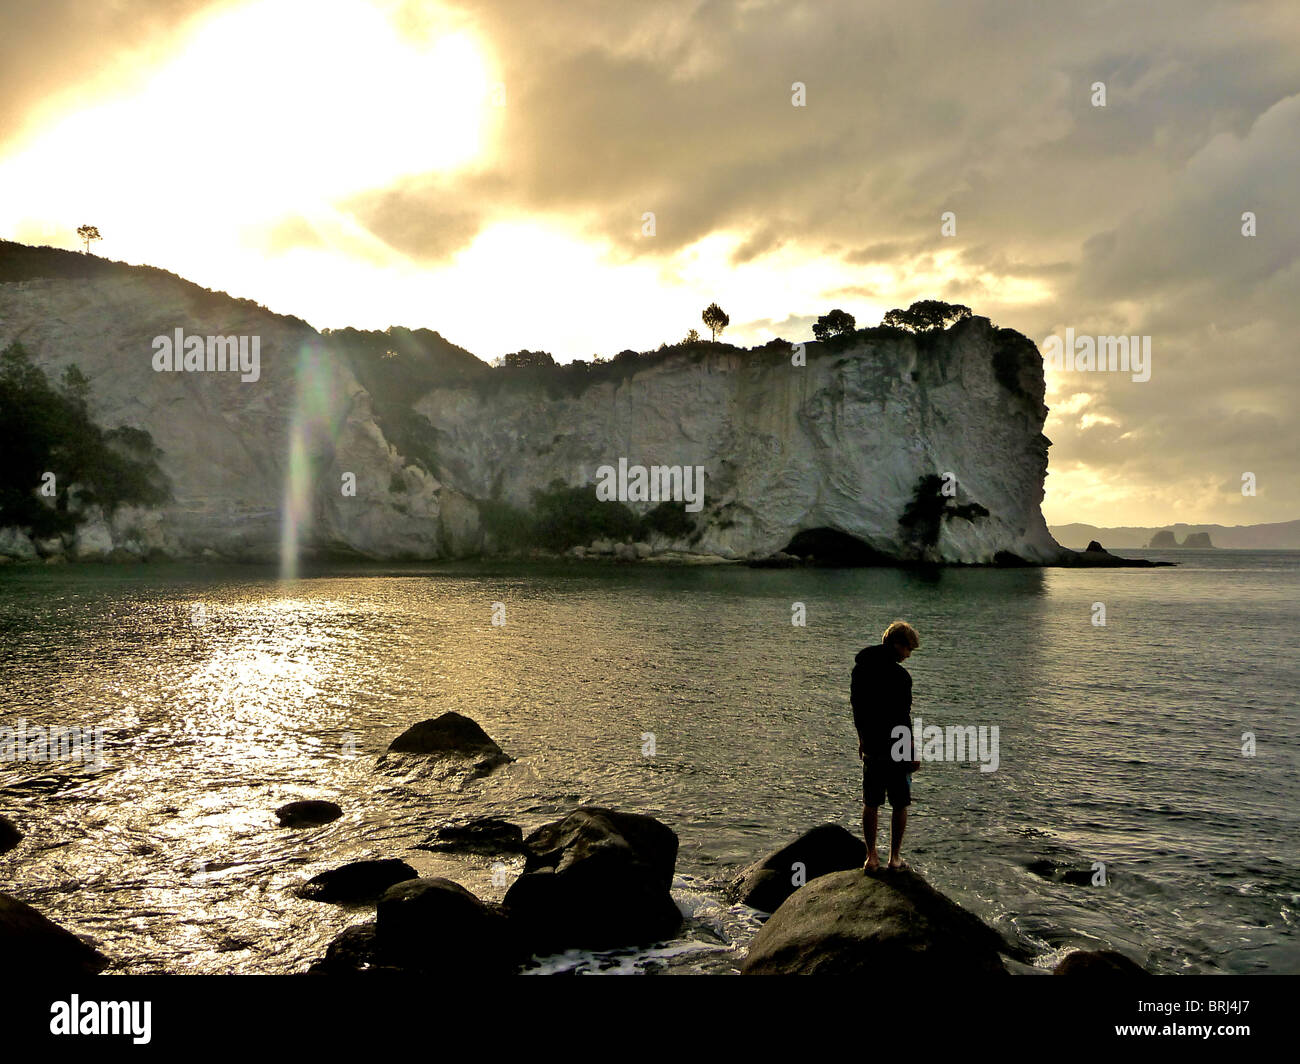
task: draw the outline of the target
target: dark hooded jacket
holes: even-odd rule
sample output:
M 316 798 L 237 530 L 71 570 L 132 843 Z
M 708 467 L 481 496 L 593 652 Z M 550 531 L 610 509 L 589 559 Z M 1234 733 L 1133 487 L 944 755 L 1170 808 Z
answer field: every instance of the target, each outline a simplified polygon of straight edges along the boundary
M 897 740 L 892 733 L 896 727 L 905 727 L 911 737 L 911 714 L 912 682 L 910 674 L 895 657 L 891 648 L 883 643 L 863 648 L 856 656 L 851 678 L 851 702 L 855 724 L 862 747 L 868 757 L 889 759 Z

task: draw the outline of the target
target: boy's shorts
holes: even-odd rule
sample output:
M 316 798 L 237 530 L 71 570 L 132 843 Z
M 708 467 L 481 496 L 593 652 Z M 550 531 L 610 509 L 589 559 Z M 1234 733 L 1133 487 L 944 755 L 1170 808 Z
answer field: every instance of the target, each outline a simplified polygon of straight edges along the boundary
M 889 759 L 866 758 L 863 762 L 863 802 L 866 807 L 877 807 L 883 804 L 887 796 L 891 808 L 902 808 L 911 804 L 910 791 L 910 774 L 907 770 L 908 766 Z

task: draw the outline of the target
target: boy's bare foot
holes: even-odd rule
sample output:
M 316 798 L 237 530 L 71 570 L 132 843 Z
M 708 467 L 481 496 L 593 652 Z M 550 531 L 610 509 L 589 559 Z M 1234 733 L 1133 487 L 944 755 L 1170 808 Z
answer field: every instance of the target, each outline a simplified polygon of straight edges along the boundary
M 863 865 L 864 871 L 871 873 L 879 871 L 880 866 L 878 854 L 870 853 Z
M 901 870 L 910 870 L 910 865 L 900 857 L 895 856 L 890 859 L 887 866 L 888 870 L 894 871 Z

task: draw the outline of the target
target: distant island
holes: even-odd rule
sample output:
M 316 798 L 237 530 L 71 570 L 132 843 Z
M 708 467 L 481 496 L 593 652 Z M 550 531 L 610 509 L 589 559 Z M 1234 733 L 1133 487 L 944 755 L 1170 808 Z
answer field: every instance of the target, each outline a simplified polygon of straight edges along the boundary
M 1147 545 L 1148 548 L 1157 549 L 1198 548 L 1202 549 L 1215 547 L 1208 532 L 1197 532 L 1189 533 L 1183 542 L 1178 542 L 1173 531 L 1169 530 L 1163 530 L 1156 533 Z
M 1112 549 L 1207 548 L 1249 550 L 1300 550 L 1300 520 L 1283 522 L 1230 526 L 1215 524 L 1192 524 L 1180 523 L 1153 527 L 1131 526 L 1105 527 L 1076 523 L 1048 526 L 1053 538 L 1064 546 L 1079 550 L 1090 541 L 1097 540 Z

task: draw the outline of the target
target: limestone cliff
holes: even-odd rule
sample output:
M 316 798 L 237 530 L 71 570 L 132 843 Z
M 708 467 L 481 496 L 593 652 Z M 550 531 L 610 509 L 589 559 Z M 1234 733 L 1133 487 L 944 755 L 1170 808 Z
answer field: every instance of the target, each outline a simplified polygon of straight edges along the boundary
M 396 399 L 363 386 L 366 370 L 305 323 L 199 288 L 169 274 L 80 256 L 48 270 L 39 264 L 63 253 L 8 244 L 0 268 L 0 350 L 18 340 L 52 379 L 73 362 L 89 377 L 91 412 L 102 425 L 131 425 L 151 432 L 174 499 L 156 510 L 93 514 L 61 548 L 74 557 L 197 556 L 274 559 L 287 536 L 307 553 L 340 552 L 379 558 L 434 558 L 478 554 L 496 542 L 483 517 L 487 501 L 528 509 L 533 492 L 558 480 L 569 486 L 592 481 L 599 466 L 619 462 L 704 468 L 704 503 L 690 536 L 650 536 L 649 549 L 736 558 L 779 552 L 803 531 L 832 529 L 885 556 L 980 564 L 1014 557 L 1045 564 L 1062 558 L 1039 512 L 1047 463 L 1041 358 L 1029 340 L 978 317 L 924 337 L 881 328 L 806 349 L 806 364 L 780 343 L 749 351 L 708 343 L 623 362 L 586 382 L 555 388 L 536 375 L 485 367 Z M 260 336 L 258 380 L 226 372 L 158 372 L 151 342 L 180 328 L 186 336 Z M 899 522 L 927 476 L 943 482 L 930 542 Z M 32 544 L 19 529 L 0 530 L 0 553 L 13 557 L 59 554 L 60 544 Z

